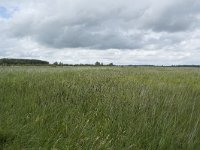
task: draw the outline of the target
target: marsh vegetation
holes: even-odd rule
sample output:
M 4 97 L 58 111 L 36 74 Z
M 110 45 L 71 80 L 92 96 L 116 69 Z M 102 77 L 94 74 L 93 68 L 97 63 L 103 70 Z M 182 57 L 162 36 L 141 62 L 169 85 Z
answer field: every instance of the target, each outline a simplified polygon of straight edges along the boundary
M 0 149 L 81 149 L 91 149 L 102 150 L 109 149 L 116 150 L 129 149 L 133 150 L 178 149 L 200 149 L 200 69 L 196 68 L 182 68 L 126 67 L 43 67 L 0 67 Z

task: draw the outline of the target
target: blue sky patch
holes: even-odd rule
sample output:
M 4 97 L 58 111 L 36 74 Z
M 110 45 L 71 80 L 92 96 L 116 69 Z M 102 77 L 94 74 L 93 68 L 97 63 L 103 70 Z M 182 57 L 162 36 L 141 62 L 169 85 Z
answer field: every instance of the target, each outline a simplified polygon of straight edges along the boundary
M 11 16 L 11 14 L 5 7 L 1 6 L 0 7 L 0 17 L 3 18 L 10 18 Z

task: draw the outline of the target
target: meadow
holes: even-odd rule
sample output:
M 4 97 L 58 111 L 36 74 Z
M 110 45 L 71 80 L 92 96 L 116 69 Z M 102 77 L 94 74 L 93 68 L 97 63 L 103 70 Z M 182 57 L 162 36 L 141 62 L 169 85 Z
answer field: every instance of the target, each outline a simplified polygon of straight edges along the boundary
M 46 150 L 132 150 L 200 150 L 200 69 L 196 68 L 173 68 L 151 67 L 0 67 L 0 149 L 11 150 Z

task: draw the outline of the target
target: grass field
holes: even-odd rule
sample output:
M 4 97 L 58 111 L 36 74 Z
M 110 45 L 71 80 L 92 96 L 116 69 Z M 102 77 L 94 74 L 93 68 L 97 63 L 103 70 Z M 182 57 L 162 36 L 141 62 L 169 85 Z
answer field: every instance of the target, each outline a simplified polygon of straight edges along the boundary
M 183 150 L 200 150 L 200 69 L 196 68 L 150 68 L 140 67 L 136 68 L 132 67 L 62 67 L 0 67 L 0 149 L 31 150 L 43 149 L 62 150 L 128 150 L 165 150 Z

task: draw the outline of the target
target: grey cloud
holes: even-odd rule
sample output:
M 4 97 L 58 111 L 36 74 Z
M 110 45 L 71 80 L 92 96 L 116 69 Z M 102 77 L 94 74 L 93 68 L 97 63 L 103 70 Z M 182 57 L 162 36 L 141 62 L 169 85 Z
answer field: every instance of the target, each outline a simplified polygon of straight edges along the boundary
M 86 2 L 90 2 L 90 6 L 88 6 L 81 1 L 76 0 L 75 2 L 69 1 L 59 1 L 51 8 L 47 8 L 48 5 L 44 5 L 38 1 L 42 6 L 33 4 L 31 8 L 25 8 L 16 14 L 15 17 L 11 23 L 11 29 L 13 36 L 20 37 L 30 36 L 35 40 L 41 43 L 50 47 L 62 48 L 69 47 L 79 47 L 98 48 L 102 49 L 113 48 L 119 48 L 123 49 L 139 47 L 138 46 L 139 41 L 131 38 L 134 36 L 127 37 L 120 34 L 125 30 L 118 25 L 125 24 L 122 19 L 119 18 L 121 13 L 117 13 L 122 11 L 119 5 L 123 1 L 119 1 L 119 4 L 112 6 L 115 3 L 111 3 L 104 1 L 97 1 L 97 4 L 90 0 L 86 0 Z M 105 8 L 101 6 L 105 3 L 106 4 Z M 50 3 L 46 1 L 46 4 L 50 4 Z M 47 13 L 43 11 L 47 9 Z
M 144 32 L 151 30 L 158 32 L 174 32 L 185 31 L 198 22 L 194 19 L 199 12 L 198 6 L 199 2 L 195 0 L 189 1 L 190 0 L 172 2 L 172 0 L 164 1 L 164 4 L 156 0 L 142 1 L 120 0 L 114 1 L 96 0 L 98 1 L 87 0 L 83 1 L 77 0 L 67 0 L 69 1 L 59 0 L 55 2 L 51 1 L 36 1 L 35 3 L 31 2 L 23 6 L 20 12 L 16 13 L 16 14 L 11 22 L 11 29 L 13 36 L 19 37 L 30 37 L 37 42 L 49 47 L 60 48 L 65 48 L 69 47 L 74 48 L 109 49 L 135 49 L 148 46 L 151 41 L 144 42 Z M 139 34 L 131 31 L 136 31 L 139 30 Z
M 186 31 L 191 29 L 198 28 L 200 23 L 199 19 L 195 18 L 200 14 L 200 1 L 196 0 L 181 0 L 173 1 L 169 0 L 169 1 L 168 5 L 160 5 L 161 9 L 157 8 L 158 6 L 154 7 L 154 6 L 149 7 L 146 11 L 146 15 L 144 17 L 145 20 L 143 20 L 144 22 L 143 27 L 148 28 L 146 29 L 150 28 L 157 32 L 165 31 L 166 32 L 177 32 Z
M 196 54 L 200 45 L 199 37 L 200 23 L 200 0 L 140 0 L 90 0 L 32 0 L 1 0 L 0 5 L 8 9 L 18 11 L 12 11 L 12 18 L 0 18 L 0 41 L 0 56 L 8 56 L 10 55 L 26 57 L 39 57 L 38 53 L 41 48 L 41 54 L 46 58 L 49 54 L 52 60 L 53 55 L 63 60 L 64 58 L 58 55 L 64 55 L 63 50 L 68 54 L 66 57 L 76 52 L 76 56 L 72 57 L 71 62 L 77 62 L 77 58 L 84 59 L 83 57 L 105 60 L 110 60 L 119 59 L 118 63 L 138 63 L 145 60 L 149 62 L 160 62 L 164 59 L 171 62 L 170 59 L 164 58 L 164 54 L 170 58 L 178 63 L 178 58 L 183 59 Z M 87 56 L 83 55 L 79 56 L 81 50 L 86 53 L 91 55 Z M 141 56 L 135 55 L 134 51 L 141 52 Z M 152 51 L 156 54 L 148 55 L 148 51 Z M 190 55 L 183 55 L 189 51 Z M 122 56 L 126 53 L 131 56 Z M 156 55 L 160 58 L 156 61 Z M 192 62 L 189 58 L 186 62 Z M 139 61 L 131 62 L 135 59 Z M 168 55 L 174 55 L 170 57 Z
M 115 1 L 97 0 L 98 1 L 86 0 L 82 1 L 78 0 L 67 0 L 69 1 L 59 0 L 55 2 L 45 0 L 47 1 L 39 1 L 27 3 L 21 6 L 21 11 L 17 12 L 10 24 L 11 35 L 19 38 L 30 37 L 39 43 L 48 47 L 61 48 L 79 48 L 104 49 L 135 49 L 145 47 L 153 40 L 144 42 L 144 32 L 151 30 L 158 32 L 164 31 L 165 32 L 169 32 L 184 31 L 191 27 L 195 23 L 195 15 L 199 13 L 197 6 L 199 2 L 195 0 L 189 1 L 190 0 L 172 2 L 172 0 L 164 1 L 164 4 L 156 0 L 143 1 L 119 0 Z M 131 32 L 133 31 L 139 31 L 137 32 Z M 162 42 L 166 43 L 166 40 Z M 158 43 L 152 43 L 159 45 Z

